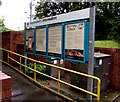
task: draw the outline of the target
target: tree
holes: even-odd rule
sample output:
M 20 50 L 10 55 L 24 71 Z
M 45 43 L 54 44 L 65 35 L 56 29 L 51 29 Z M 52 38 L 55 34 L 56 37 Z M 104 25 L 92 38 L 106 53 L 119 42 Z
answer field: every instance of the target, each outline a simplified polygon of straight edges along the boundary
M 36 12 L 35 19 L 38 18 L 38 19 L 50 16 L 49 14 L 50 12 L 50 3 L 49 2 L 45 2 L 43 1 L 39 3 L 39 4 L 36 8 Z
M 120 18 L 119 12 L 120 2 L 104 2 L 106 3 L 101 2 L 103 3 L 99 3 L 97 4 L 98 8 L 97 6 L 96 19 L 96 39 L 99 40 L 103 40 L 110 39 L 120 41 L 120 36 L 119 31 L 120 21 L 119 16 Z
M 9 29 L 5 27 L 4 23 L 4 19 L 3 16 L 0 20 L 0 32 L 10 31 L 9 30 Z
M 96 2 L 98 3 L 90 2 L 54 2 L 50 1 L 52 2 L 39 2 L 43 4 L 41 6 L 41 4 L 36 7 L 36 15 L 35 17 L 39 19 L 44 17 L 53 16 L 55 15 L 69 12 L 82 9 L 90 7 L 94 5 L 96 5 L 96 30 L 95 28 L 96 35 L 95 33 L 96 40 L 105 40 L 109 39 L 118 40 L 118 41 L 120 40 L 120 36 L 119 32 L 120 22 L 119 24 L 120 20 L 119 18 L 120 16 L 120 2 Z

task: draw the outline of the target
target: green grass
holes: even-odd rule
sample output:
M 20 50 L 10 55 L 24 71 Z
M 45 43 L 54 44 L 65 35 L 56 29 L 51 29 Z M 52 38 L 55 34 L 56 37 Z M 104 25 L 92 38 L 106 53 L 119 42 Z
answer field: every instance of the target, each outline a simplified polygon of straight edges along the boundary
M 99 47 L 110 48 L 120 48 L 120 43 L 117 42 L 112 40 L 103 40 L 101 41 L 95 41 L 95 47 Z

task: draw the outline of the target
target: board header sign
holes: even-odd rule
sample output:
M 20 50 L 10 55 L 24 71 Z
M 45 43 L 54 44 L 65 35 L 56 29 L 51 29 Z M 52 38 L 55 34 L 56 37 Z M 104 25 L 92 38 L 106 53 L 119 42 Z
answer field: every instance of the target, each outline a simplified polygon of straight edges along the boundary
M 72 12 L 67 13 L 58 15 L 56 16 L 48 17 L 41 19 L 37 21 L 26 23 L 26 28 L 35 28 L 33 27 L 38 26 L 47 25 L 55 23 L 60 23 L 69 21 L 78 20 L 86 19 L 90 18 L 90 8 L 86 8 L 88 9 L 79 10 Z

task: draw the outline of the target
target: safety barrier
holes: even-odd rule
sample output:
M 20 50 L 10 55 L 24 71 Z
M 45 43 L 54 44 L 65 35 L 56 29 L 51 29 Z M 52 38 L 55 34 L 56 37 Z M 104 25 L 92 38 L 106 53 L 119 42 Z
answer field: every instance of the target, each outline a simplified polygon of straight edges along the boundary
M 97 97 L 97 102 L 101 101 L 100 100 L 100 79 L 97 77 L 93 76 L 83 73 L 72 70 L 69 70 L 69 69 L 58 66 L 51 64 L 46 63 L 44 62 L 38 61 L 22 55 L 16 53 L 2 48 L 0 48 L 0 49 L 2 52 L 2 60 L 0 60 L 2 62 L 8 65 L 22 74 L 28 78 L 32 81 L 41 86 L 41 87 L 46 89 L 54 93 L 63 97 L 64 98 L 69 100 L 70 101 L 74 101 L 74 100 L 60 93 L 60 83 L 67 85 L 73 88 L 77 89 L 86 93 L 93 96 Z M 95 80 L 97 80 L 97 94 L 94 93 L 87 90 L 83 89 L 71 84 L 64 81 L 60 79 L 60 75 L 61 71 L 62 70 L 73 73 L 79 75 L 89 78 L 91 78 Z M 58 82 L 58 91 L 56 91 L 48 87 L 43 85 L 36 80 L 36 73 L 38 73 L 42 75 L 52 79 Z M 53 77 L 49 75 L 43 73 L 36 70 L 36 63 L 38 63 L 48 66 L 53 67 L 58 69 L 58 78 Z M 23 58 L 34 62 L 34 69 L 31 68 L 21 63 L 21 59 Z M 23 74 L 21 67 L 22 69 L 22 66 L 31 70 L 34 72 L 34 78 L 32 78 L 24 73 Z M 9 61 L 10 62 L 11 59 L 13 61 L 20 65 L 19 68 L 20 69 L 18 69 L 11 65 L 10 65 Z M 10 57 L 10 54 L 13 54 L 20 57 L 20 58 L 19 62 L 14 59 Z M 7 58 L 7 62 L 3 61 L 3 51 L 5 51 L 8 53 L 7 56 L 8 54 Z

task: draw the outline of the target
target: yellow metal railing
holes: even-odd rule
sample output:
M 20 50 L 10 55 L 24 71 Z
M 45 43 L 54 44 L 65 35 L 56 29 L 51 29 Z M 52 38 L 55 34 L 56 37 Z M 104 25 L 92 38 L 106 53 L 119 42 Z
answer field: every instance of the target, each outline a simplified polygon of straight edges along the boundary
M 51 64 L 46 63 L 44 62 L 38 61 L 22 55 L 16 53 L 2 48 L 0 48 L 0 49 L 2 52 L 2 60 L 0 60 L 2 62 L 8 65 L 16 70 L 28 78 L 33 81 L 37 84 L 41 86 L 41 87 L 46 89 L 52 92 L 65 98 L 69 100 L 70 101 L 75 101 L 70 98 L 60 93 L 60 83 L 64 84 L 79 90 L 84 92 L 90 95 L 97 97 L 97 101 L 99 102 L 100 100 L 100 79 L 97 77 L 93 76 L 83 73 L 72 70 L 69 70 L 69 69 L 58 66 Z M 71 84 L 64 81 L 60 80 L 60 74 L 61 70 L 67 71 L 75 74 L 83 76 L 89 78 L 93 78 L 91 79 L 97 80 L 97 94 L 94 93 L 87 90 L 83 89 Z M 52 79 L 58 82 L 58 92 L 54 91 L 56 90 L 51 89 L 48 87 L 43 85 L 36 80 L 36 73 L 38 73 L 42 75 Z M 58 79 L 56 78 L 43 73 L 36 70 L 36 63 L 38 63 L 52 67 L 57 68 L 58 70 Z M 22 66 L 31 70 L 34 72 L 34 79 L 30 77 L 21 71 L 21 66 Z M 23 58 L 34 62 L 34 69 L 31 68 L 21 63 L 21 58 Z M 9 63 L 11 59 L 13 61 L 20 65 L 19 69 L 16 68 L 9 64 L 11 63 Z M 12 54 L 16 55 L 20 57 L 20 62 L 19 62 L 14 59 L 10 57 L 10 54 Z M 7 58 L 7 62 L 6 63 L 3 59 L 3 51 L 6 51 L 8 54 Z

